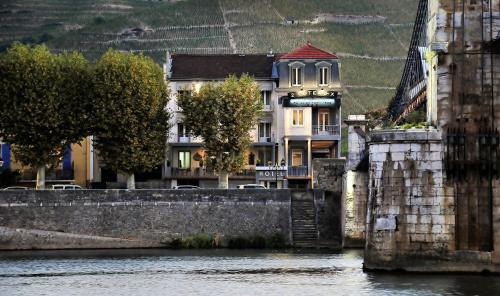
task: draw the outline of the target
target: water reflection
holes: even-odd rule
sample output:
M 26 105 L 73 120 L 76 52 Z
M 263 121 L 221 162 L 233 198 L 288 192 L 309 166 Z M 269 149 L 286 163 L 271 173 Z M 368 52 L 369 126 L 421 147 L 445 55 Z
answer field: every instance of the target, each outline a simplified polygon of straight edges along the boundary
M 117 250 L 112 251 L 64 251 L 16 252 L 0 253 L 0 295 L 206 295 L 500 295 L 500 277 L 454 275 L 376 274 L 362 272 L 362 251 L 347 251 L 341 254 L 288 252 L 213 250 L 206 251 L 138 250 Z

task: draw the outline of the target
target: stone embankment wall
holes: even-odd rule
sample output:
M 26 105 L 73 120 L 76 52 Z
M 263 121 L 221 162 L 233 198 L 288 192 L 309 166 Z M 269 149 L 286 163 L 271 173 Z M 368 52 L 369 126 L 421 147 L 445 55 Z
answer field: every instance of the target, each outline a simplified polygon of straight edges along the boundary
M 368 172 L 363 171 L 347 170 L 344 176 L 344 190 L 343 190 L 345 213 L 345 229 L 344 246 L 347 247 L 360 248 L 364 247 L 365 241 L 366 214 L 367 210 L 368 184 Z
M 445 178 L 443 157 L 444 149 L 441 140 L 441 133 L 433 128 L 429 130 L 392 130 L 372 132 L 369 138 L 370 168 L 369 177 L 369 192 L 367 222 L 367 233 L 365 253 L 365 269 L 386 269 L 391 270 L 404 269 L 410 271 L 500 271 L 500 265 L 495 265 L 490 252 L 457 251 L 456 245 L 455 226 L 456 211 L 453 186 L 448 186 Z
M 194 191 L 164 190 L 83 190 L 79 191 L 9 191 L 0 192 L 0 249 L 7 250 L 34 249 L 120 248 L 165 247 L 171 246 L 173 241 L 201 235 L 211 235 L 221 242 L 226 242 L 230 239 L 251 239 L 258 237 L 265 239 L 281 238 L 285 244 L 291 245 L 291 190 L 198 190 Z M 340 224 L 340 218 L 332 218 L 331 198 L 325 196 L 325 191 L 315 190 L 306 192 L 315 202 L 318 213 L 326 213 L 318 221 L 319 237 L 332 238 L 333 226 L 328 224 L 333 220 Z

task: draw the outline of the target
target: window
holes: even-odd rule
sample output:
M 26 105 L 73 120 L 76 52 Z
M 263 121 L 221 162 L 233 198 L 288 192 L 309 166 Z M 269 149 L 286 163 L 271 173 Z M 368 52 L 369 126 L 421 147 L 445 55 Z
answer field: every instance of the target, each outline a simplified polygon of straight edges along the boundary
M 292 86 L 300 86 L 302 83 L 302 68 L 301 68 L 296 67 L 292 68 Z
M 250 153 L 248 157 L 248 165 L 255 165 L 255 155 L 254 153 Z
M 265 148 L 260 148 L 258 151 L 258 160 L 257 165 L 259 166 L 263 166 L 272 165 L 272 149 L 271 149 L 268 147 L 263 147 Z
M 327 67 L 323 67 L 319 68 L 319 85 L 325 86 L 323 85 L 328 85 L 328 72 L 329 68 Z
M 302 158 L 303 151 L 301 150 L 297 150 L 293 149 L 292 152 L 292 166 L 301 166 L 303 165 Z
M 268 138 L 271 137 L 271 123 L 266 123 L 262 122 L 260 123 L 259 124 L 259 137 L 263 138 L 264 137 Z
M 293 110 L 292 126 L 298 127 L 304 125 L 303 110 Z
M 191 152 L 189 151 L 179 151 L 178 157 L 179 155 L 179 165 L 178 167 L 182 169 L 189 169 L 191 166 Z
M 191 91 L 187 90 L 180 90 L 178 91 L 177 92 L 177 97 L 179 98 L 185 96 L 189 96 L 191 93 Z
M 271 105 L 271 91 L 262 91 L 261 94 L 261 98 L 262 102 L 265 107 Z
M 189 133 L 190 133 L 189 129 L 183 124 L 185 123 L 178 123 L 178 136 L 181 137 L 189 137 Z

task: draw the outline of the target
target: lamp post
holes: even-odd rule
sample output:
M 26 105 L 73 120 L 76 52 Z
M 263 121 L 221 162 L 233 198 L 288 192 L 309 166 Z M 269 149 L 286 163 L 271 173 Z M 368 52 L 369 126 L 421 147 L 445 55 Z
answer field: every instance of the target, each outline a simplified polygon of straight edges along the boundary
M 274 167 L 275 175 L 275 185 L 277 190 L 278 186 L 278 182 L 277 184 L 278 180 L 277 180 L 278 178 L 278 174 L 277 176 L 279 165 L 278 167 L 278 163 L 275 163 Z
M 282 160 L 280 164 L 276 163 L 275 164 L 274 166 L 275 178 L 276 189 L 278 189 L 278 172 L 279 170 L 282 171 L 285 164 L 284 160 Z

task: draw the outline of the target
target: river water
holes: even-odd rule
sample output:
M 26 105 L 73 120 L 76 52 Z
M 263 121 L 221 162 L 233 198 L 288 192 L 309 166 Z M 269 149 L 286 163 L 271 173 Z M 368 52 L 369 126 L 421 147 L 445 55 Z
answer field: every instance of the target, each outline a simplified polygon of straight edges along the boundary
M 430 275 L 374 273 L 363 273 L 362 268 L 362 251 L 348 251 L 339 254 L 323 253 L 297 253 L 277 251 L 254 251 L 220 250 L 195 251 L 191 250 L 176 251 L 168 250 L 115 250 L 111 251 L 48 251 L 26 252 L 0 252 L 0 296 L 21 295 L 97 295 L 101 296 L 124 295 L 252 295 L 409 295 L 500 295 L 500 277 L 473 275 Z

